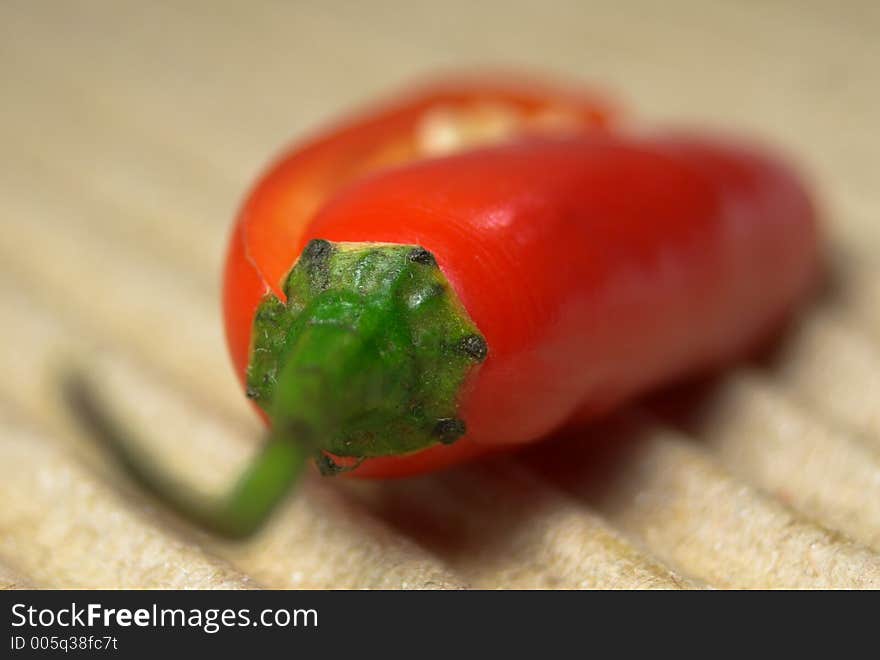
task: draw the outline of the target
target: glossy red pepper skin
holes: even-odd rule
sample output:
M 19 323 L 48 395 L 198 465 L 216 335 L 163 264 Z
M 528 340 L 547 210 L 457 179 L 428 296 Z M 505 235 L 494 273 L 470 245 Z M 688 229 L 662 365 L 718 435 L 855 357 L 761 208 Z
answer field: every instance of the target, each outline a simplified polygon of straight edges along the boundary
M 565 425 L 592 418 L 656 386 L 737 359 L 771 333 L 812 288 L 819 267 L 815 211 L 797 175 L 763 151 L 696 137 L 635 138 L 582 134 L 556 138 L 529 138 L 437 159 L 422 160 L 354 176 L 313 213 L 293 214 L 285 204 L 297 204 L 297 187 L 285 198 L 289 170 L 301 166 L 302 154 L 294 154 L 265 179 L 246 206 L 235 233 L 227 269 L 226 310 L 231 352 L 241 374 L 246 365 L 252 309 L 268 287 L 274 290 L 309 240 L 319 238 L 337 242 L 383 242 L 420 245 L 431 251 L 490 348 L 488 357 L 462 393 L 460 408 L 469 432 L 453 445 L 434 447 L 412 455 L 370 459 L 353 473 L 357 476 L 395 476 L 431 470 L 492 450 L 534 441 Z
M 302 240 L 369 241 L 420 244 L 432 252 L 491 349 L 461 403 L 469 434 L 455 445 L 433 449 L 418 456 L 376 459 L 365 464 L 359 474 L 383 475 L 425 470 L 480 450 L 533 441 L 575 420 L 586 421 L 653 387 L 739 358 L 772 332 L 814 285 L 818 262 L 815 212 L 794 174 L 770 158 L 731 146 L 686 138 L 637 141 L 614 137 L 531 142 L 482 150 L 442 160 L 414 164 L 355 184 L 332 200 L 311 222 Z

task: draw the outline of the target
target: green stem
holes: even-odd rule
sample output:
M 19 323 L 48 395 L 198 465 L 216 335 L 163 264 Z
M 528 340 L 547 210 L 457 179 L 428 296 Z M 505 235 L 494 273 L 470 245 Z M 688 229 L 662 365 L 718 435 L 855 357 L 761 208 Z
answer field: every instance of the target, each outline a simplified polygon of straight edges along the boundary
M 266 443 L 228 493 L 217 497 L 208 497 L 181 483 L 144 453 L 126 426 L 114 418 L 83 371 L 70 373 L 64 383 L 65 398 L 79 421 L 117 460 L 126 471 L 147 491 L 184 517 L 223 536 L 239 538 L 252 534 L 279 504 L 298 478 L 308 459 L 321 455 L 321 447 L 336 430 L 344 417 L 364 402 L 364 392 L 350 387 L 357 374 L 367 371 L 363 358 L 369 355 L 361 336 L 351 325 L 336 318 L 308 324 L 295 336 L 280 368 L 270 413 L 272 428 Z
M 276 507 L 290 489 L 310 456 L 301 445 L 289 438 L 270 436 L 267 442 L 228 494 L 210 498 L 171 477 L 168 472 L 143 453 L 127 429 L 111 415 L 84 373 L 75 371 L 64 380 L 65 398 L 79 421 L 118 461 L 128 474 L 147 491 L 184 517 L 220 535 L 232 538 L 243 538 L 253 533 Z

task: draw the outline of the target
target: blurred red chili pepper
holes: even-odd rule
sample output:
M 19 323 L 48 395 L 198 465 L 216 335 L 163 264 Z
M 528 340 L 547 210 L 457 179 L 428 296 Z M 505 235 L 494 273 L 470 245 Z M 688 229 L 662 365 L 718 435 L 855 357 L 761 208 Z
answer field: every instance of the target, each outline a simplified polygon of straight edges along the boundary
M 770 334 L 808 293 L 819 269 L 815 212 L 801 182 L 789 168 L 764 151 L 695 134 L 636 138 L 605 131 L 608 106 L 588 96 L 534 86 L 482 82 L 433 88 L 345 124 L 284 157 L 261 180 L 243 208 L 230 243 L 224 291 L 227 334 L 233 360 L 248 392 L 271 422 L 270 441 L 228 501 L 196 506 L 179 490 L 157 485 L 158 476 L 140 469 L 141 480 L 189 514 L 227 533 L 245 533 L 261 520 L 285 490 L 306 458 L 314 457 L 325 474 L 351 470 L 355 476 L 394 476 L 436 469 L 485 452 L 535 441 L 563 426 L 593 418 L 658 385 L 735 360 Z

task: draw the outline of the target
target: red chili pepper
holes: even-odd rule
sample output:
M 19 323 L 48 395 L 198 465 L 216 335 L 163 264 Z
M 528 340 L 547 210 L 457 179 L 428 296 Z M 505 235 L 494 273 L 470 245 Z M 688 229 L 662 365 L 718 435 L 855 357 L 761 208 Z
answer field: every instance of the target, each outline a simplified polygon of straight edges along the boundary
M 225 307 L 231 354 L 249 393 L 273 424 L 267 448 L 224 505 L 194 506 L 142 474 L 141 479 L 189 513 L 227 533 L 245 533 L 264 516 L 292 481 L 304 458 L 314 457 L 325 474 L 351 470 L 355 476 L 397 476 L 435 469 L 485 452 L 532 442 L 566 425 L 591 419 L 658 385 L 735 360 L 770 334 L 813 286 L 818 268 L 816 221 L 811 203 L 794 173 L 761 150 L 697 136 L 634 138 L 598 131 L 606 116 L 592 103 L 570 102 L 567 94 L 491 92 L 480 88 L 424 95 L 347 126 L 284 158 L 254 190 L 232 236 L 225 283 Z M 438 141 L 459 149 L 450 156 L 430 157 L 434 137 L 418 137 L 432 111 L 453 106 L 440 121 Z M 505 132 L 490 128 L 510 108 L 516 109 Z M 534 119 L 549 107 L 563 120 L 550 124 Z

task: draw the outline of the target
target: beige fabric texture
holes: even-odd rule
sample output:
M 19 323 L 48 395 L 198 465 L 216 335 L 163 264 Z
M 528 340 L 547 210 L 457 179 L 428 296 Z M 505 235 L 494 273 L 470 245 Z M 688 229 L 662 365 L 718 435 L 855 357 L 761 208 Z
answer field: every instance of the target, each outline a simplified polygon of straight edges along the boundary
M 580 2 L 367 2 L 45 2 L 6 0 L 0 5 L 0 347 L 0 587 L 259 588 L 879 588 L 880 576 L 880 133 L 877 129 L 880 5 L 874 2 Z M 698 125 L 757 134 L 788 152 L 812 178 L 822 202 L 832 273 L 828 287 L 770 356 L 730 371 L 681 395 L 675 406 L 643 402 L 587 432 L 515 455 L 416 479 L 381 483 L 308 477 L 266 529 L 246 543 L 220 542 L 170 515 L 135 488 L 79 432 L 58 400 L 57 373 L 70 361 L 93 365 L 113 403 L 154 440 L 152 448 L 170 468 L 208 489 L 224 485 L 260 440 L 260 427 L 234 381 L 224 346 L 219 308 L 219 274 L 228 228 L 251 181 L 279 149 L 339 113 L 429 72 L 500 64 L 572 77 L 616 92 L 637 131 L 665 125 Z

